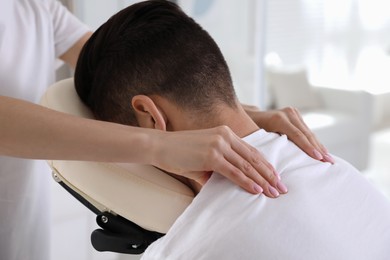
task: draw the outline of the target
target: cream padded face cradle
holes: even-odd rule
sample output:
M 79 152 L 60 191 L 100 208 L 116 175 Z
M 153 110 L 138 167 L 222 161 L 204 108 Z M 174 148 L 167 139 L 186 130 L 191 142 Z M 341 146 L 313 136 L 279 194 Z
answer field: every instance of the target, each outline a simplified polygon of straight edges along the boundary
M 121 216 L 148 230 L 166 233 L 177 218 L 192 201 L 194 194 L 190 188 L 181 182 L 152 166 L 135 164 L 121 164 L 75 161 L 48 161 L 50 166 L 57 181 L 61 181 L 80 195 L 98 209 L 103 212 L 107 211 Z M 86 118 L 93 118 L 91 111 L 81 102 L 74 88 L 73 77 L 58 82 L 49 88 L 41 100 L 42 105 L 55 110 Z

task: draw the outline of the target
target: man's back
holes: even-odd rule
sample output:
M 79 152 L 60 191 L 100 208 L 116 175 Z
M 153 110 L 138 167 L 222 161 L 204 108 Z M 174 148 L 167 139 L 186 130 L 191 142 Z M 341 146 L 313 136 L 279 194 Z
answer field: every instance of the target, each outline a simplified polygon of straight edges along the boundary
M 144 259 L 298 259 L 368 259 L 384 260 L 390 257 L 390 202 L 376 190 L 350 165 L 341 159 L 337 159 L 335 164 L 322 163 L 310 158 L 284 137 L 260 130 L 243 139 L 258 148 L 281 175 L 282 180 L 289 188 L 289 193 L 276 199 L 270 199 L 263 195 L 255 196 L 247 193 L 229 182 L 218 174 L 214 174 L 189 207 L 176 222 L 167 235 L 150 246 L 144 255 Z

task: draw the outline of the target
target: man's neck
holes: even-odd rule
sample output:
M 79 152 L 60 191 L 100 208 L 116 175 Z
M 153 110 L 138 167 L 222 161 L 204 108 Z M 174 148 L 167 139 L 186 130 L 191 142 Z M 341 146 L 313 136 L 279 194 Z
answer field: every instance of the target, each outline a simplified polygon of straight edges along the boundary
M 183 109 L 166 99 L 158 96 L 153 96 L 153 101 L 156 105 L 164 114 L 167 120 L 166 129 L 170 131 L 193 130 L 211 128 L 223 125 L 227 126 L 238 136 L 242 138 L 258 130 L 259 128 L 247 114 L 239 102 L 234 107 L 224 104 L 214 105 L 211 113 L 205 114 L 194 113 L 193 111 Z
M 235 134 L 241 138 L 242 138 L 258 130 L 259 130 L 259 128 L 256 124 L 247 114 L 240 104 L 238 104 L 238 108 L 236 109 L 225 109 L 223 113 L 224 114 L 221 114 L 219 119 L 221 124 L 225 125 L 232 129 L 232 130 Z
M 185 123 L 180 130 L 190 130 L 211 128 L 223 125 L 227 126 L 238 136 L 242 138 L 260 129 L 253 120 L 249 116 L 239 102 L 235 107 L 231 107 L 225 104 L 213 106 L 213 111 L 209 114 L 205 115 L 201 115 L 197 114 L 194 116 L 190 113 L 185 113 L 181 114 L 188 120 L 180 120 Z

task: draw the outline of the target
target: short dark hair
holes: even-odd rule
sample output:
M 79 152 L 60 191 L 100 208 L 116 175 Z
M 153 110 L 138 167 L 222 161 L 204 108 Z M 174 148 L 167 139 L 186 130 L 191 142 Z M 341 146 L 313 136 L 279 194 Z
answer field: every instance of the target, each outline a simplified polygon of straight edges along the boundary
M 113 16 L 94 33 L 81 51 L 74 76 L 77 93 L 85 104 L 90 107 L 98 119 L 131 125 L 138 125 L 131 104 L 132 97 L 139 94 L 162 96 L 185 110 L 206 114 L 211 112 L 213 104 L 222 102 L 232 107 L 236 107 L 236 98 L 229 70 L 225 60 L 218 46 L 206 31 L 176 5 L 167 1 L 154 0 L 137 3 L 128 7 Z

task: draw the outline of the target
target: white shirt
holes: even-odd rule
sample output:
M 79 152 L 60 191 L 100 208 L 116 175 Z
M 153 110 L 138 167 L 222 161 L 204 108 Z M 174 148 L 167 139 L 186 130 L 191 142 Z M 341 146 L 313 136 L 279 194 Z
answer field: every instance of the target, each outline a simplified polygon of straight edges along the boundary
M 317 161 L 309 157 L 285 137 L 259 130 L 243 139 L 258 148 L 281 175 L 282 180 L 290 191 L 276 199 L 271 199 L 263 195 L 252 195 L 215 173 L 202 189 L 191 204 L 178 219 L 166 235 L 152 244 L 144 253 L 143 260 L 158 259 L 183 259 L 187 260 L 220 259 L 227 260 L 231 259 L 298 260 L 306 259 L 325 260 L 386 260 L 390 259 L 390 202 L 369 183 L 349 164 L 337 157 L 334 165 Z
M 0 95 L 9 96 L 34 102 L 38 102 L 46 88 L 55 81 L 55 60 L 64 53 L 72 46 L 89 30 L 83 25 L 58 2 L 53 0 L 1 0 L 0 7 Z M 48 211 L 48 183 L 51 179 L 48 167 L 42 162 L 0 157 L 0 260 L 43 260 L 48 259 L 49 246 L 48 231 Z

